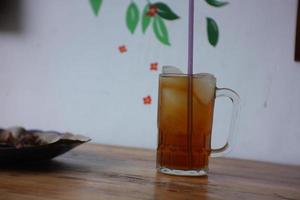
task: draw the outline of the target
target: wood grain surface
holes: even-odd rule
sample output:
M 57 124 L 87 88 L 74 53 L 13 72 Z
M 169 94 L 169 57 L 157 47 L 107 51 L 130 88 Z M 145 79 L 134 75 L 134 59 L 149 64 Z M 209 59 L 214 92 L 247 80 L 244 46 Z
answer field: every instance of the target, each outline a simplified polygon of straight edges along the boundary
M 262 199 L 283 200 L 300 200 L 300 166 L 288 166 L 266 163 L 242 160 L 223 158 L 212 158 L 210 161 L 210 172 L 208 177 L 180 177 L 161 174 L 156 172 L 155 167 L 155 152 L 150 150 L 116 147 L 104 145 L 86 144 L 52 161 L 25 165 L 5 166 L 0 166 L 0 200 L 48 200 L 52 199 L 61 200 L 95 200 L 103 199 L 107 200 L 124 199 L 136 199 L 140 200 L 147 199 L 169 199 L 173 200 L 182 199 L 202 199 L 206 200 L 213 199 L 237 199 L 242 200 L 253 199 L 258 200 Z

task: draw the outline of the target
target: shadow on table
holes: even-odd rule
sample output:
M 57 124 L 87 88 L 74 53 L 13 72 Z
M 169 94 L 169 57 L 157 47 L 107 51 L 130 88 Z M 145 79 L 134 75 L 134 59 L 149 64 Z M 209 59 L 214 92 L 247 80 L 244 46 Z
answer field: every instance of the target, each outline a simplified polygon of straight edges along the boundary
M 67 162 L 66 161 L 52 160 L 48 160 L 44 161 L 35 162 L 21 163 L 0 163 L 0 171 L 8 171 L 29 172 L 40 172 L 44 173 L 59 172 L 85 172 L 89 171 L 89 170 L 86 165 L 79 165 L 77 162 L 76 164 Z
M 157 173 L 155 177 L 156 181 L 155 180 L 154 191 L 154 199 L 186 199 L 186 197 L 188 197 L 192 199 L 200 199 L 204 200 L 208 199 L 208 193 L 210 185 L 207 176 L 201 177 L 192 177 L 176 176 L 166 175 L 158 173 Z

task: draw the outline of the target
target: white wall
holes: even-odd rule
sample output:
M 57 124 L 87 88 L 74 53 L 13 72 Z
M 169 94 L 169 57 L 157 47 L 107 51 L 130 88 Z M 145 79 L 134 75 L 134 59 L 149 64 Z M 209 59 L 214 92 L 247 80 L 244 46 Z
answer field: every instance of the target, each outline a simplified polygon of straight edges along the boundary
M 28 0 L 22 1 L 21 28 L 15 31 L 0 30 L 0 123 L 2 127 L 20 125 L 29 128 L 54 129 L 61 131 L 70 131 L 90 136 L 94 142 L 151 148 L 155 148 L 156 144 L 157 79 L 159 73 L 149 71 L 149 62 L 159 62 L 159 66 L 166 65 L 180 66 L 184 71 L 186 66 L 187 24 L 187 1 L 177 0 L 165 0 L 182 19 L 167 24 L 170 32 L 171 47 L 164 46 L 157 42 L 152 32 L 142 35 L 140 29 L 132 36 L 125 27 L 125 11 L 130 1 L 104 0 L 99 17 L 94 17 L 87 0 L 56 0 L 48 1 Z M 294 164 L 300 164 L 300 88 L 300 65 L 294 61 L 294 38 L 296 19 L 297 0 L 230 0 L 230 6 L 218 9 L 207 6 L 204 1 L 196 1 L 196 11 L 195 72 L 211 72 L 217 77 L 219 86 L 235 89 L 240 95 L 242 100 L 242 110 L 239 123 L 239 132 L 236 147 L 228 156 Z M 230 105 L 226 100 L 217 101 L 215 125 L 214 144 L 219 145 L 223 143 L 227 126 Z M 211 16 L 219 23 L 221 34 L 220 41 L 216 49 L 207 43 L 205 28 L 205 16 Z M 142 97 L 149 94 L 153 97 L 154 103 L 149 106 L 142 105 Z M 128 52 L 124 54 L 117 52 L 120 44 L 127 44 Z M 145 5 L 145 1 L 135 0 L 141 8 Z

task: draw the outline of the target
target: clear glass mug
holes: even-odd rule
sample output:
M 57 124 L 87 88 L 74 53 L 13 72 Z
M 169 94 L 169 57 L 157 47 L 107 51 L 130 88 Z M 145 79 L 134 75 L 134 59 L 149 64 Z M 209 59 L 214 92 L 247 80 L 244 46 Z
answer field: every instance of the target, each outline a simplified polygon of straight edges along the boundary
M 202 176 L 207 174 L 208 170 L 209 156 L 219 156 L 229 151 L 232 144 L 236 126 L 236 121 L 239 109 L 239 97 L 237 93 L 230 89 L 216 87 L 216 78 L 211 74 L 204 73 L 198 74 L 194 74 L 192 78 L 192 105 L 191 114 L 188 118 L 188 100 L 189 76 L 178 73 L 162 73 L 159 77 L 158 121 L 158 135 L 157 158 L 157 170 L 163 173 L 175 175 L 196 176 Z M 227 97 L 233 102 L 233 108 L 228 140 L 223 147 L 216 149 L 211 148 L 211 139 L 213 120 L 215 97 Z M 187 121 L 191 118 L 190 122 Z

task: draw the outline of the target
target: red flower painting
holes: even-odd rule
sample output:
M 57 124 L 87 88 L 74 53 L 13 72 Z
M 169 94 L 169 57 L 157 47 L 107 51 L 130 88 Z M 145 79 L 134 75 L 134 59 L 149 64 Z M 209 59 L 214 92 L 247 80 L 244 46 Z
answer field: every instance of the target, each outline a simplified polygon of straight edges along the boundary
M 158 64 L 156 61 L 155 63 L 151 63 L 150 66 L 150 70 L 153 71 L 157 71 L 158 69 Z
M 149 95 L 143 98 L 144 105 L 145 104 L 146 105 L 150 105 L 152 103 L 152 99 L 150 95 Z
M 121 45 L 120 47 L 119 45 L 119 49 L 120 53 L 124 53 L 127 52 L 127 47 L 125 45 Z

